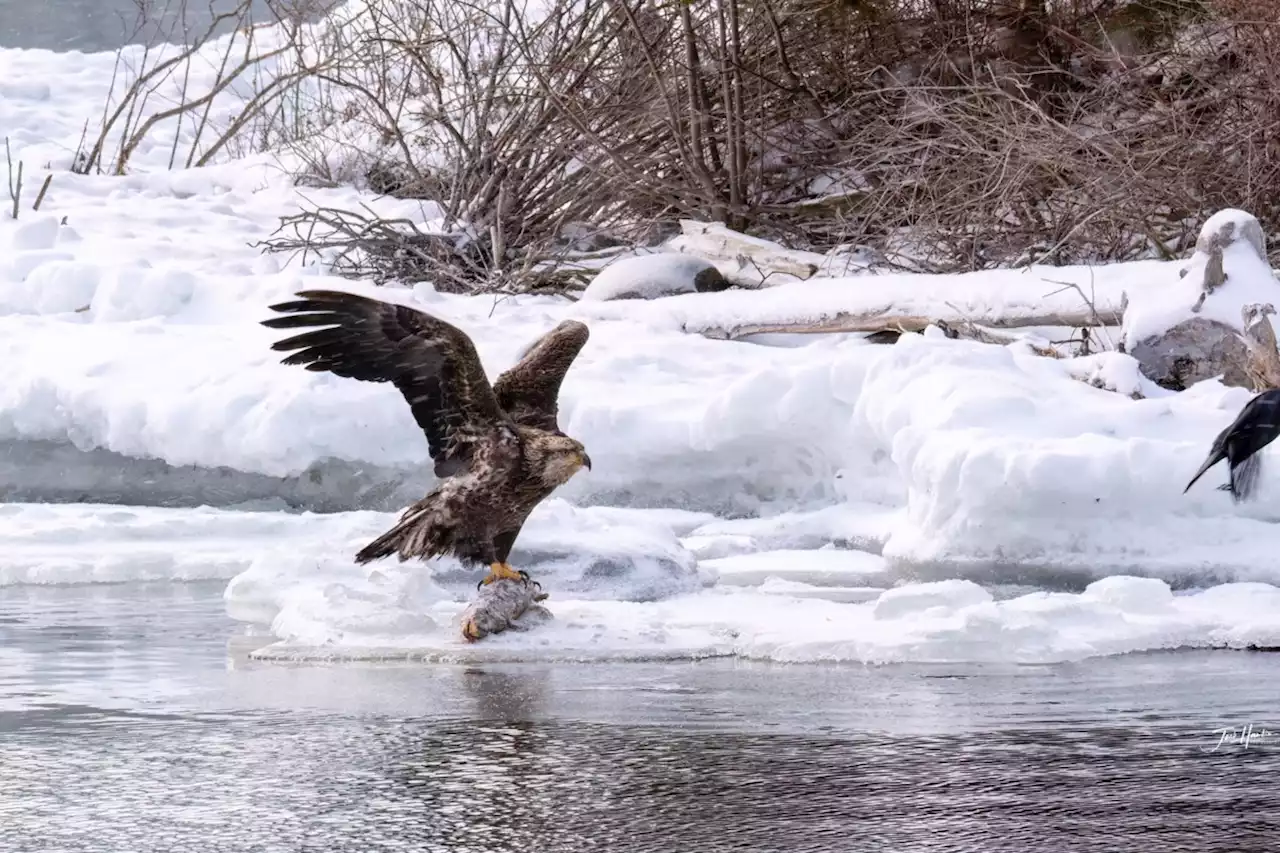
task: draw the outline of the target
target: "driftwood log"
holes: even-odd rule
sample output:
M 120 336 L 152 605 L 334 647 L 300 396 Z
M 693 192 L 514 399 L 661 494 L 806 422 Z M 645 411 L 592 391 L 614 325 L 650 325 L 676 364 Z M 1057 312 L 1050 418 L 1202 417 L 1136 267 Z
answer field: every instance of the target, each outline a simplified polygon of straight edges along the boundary
M 811 334 L 897 331 L 902 333 L 921 332 L 930 325 L 941 323 L 963 324 L 975 327 L 1008 329 L 1041 326 L 1053 326 L 1074 328 L 1119 325 L 1123 316 L 1120 311 L 1095 311 L 1086 308 L 1079 311 L 1040 314 L 1000 315 L 985 317 L 898 315 L 883 310 L 865 314 L 843 313 L 807 323 L 743 324 L 728 326 L 685 326 L 685 331 L 699 333 L 708 338 L 720 340 L 735 340 L 759 334 Z
M 526 630 L 544 623 L 552 618 L 552 613 L 539 603 L 548 597 L 537 583 L 525 583 L 513 580 L 498 580 L 481 588 L 478 598 L 466 608 L 461 617 L 461 629 L 464 639 L 473 642 L 489 635 L 509 630 Z

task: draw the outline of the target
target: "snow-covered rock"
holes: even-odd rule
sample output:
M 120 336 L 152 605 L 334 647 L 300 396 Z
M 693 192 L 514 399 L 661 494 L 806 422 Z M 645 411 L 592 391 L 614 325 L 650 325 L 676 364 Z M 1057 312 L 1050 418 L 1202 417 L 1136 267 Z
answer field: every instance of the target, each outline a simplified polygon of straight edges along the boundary
M 650 299 L 693 292 L 716 292 L 729 288 L 729 283 L 714 264 L 701 258 L 673 252 L 624 257 L 604 268 L 587 287 L 581 298 L 590 301 L 603 301 L 627 299 Z
M 1178 390 L 1219 375 L 1228 386 L 1251 387 L 1245 368 L 1250 352 L 1238 335 L 1242 330 L 1242 309 L 1249 304 L 1280 304 L 1280 283 L 1275 279 L 1266 256 L 1265 237 L 1257 218 L 1243 211 L 1228 208 L 1213 215 L 1203 224 L 1193 256 L 1166 288 L 1144 290 L 1131 297 L 1124 317 L 1123 348 L 1138 360 L 1144 375 L 1166 388 Z

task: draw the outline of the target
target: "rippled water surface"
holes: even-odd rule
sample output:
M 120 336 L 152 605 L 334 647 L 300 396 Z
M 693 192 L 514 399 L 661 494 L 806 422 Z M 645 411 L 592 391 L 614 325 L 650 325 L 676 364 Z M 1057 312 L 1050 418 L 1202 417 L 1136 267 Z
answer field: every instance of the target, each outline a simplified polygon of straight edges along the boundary
M 1063 850 L 1224 851 L 1277 849 L 1280 825 L 1273 806 L 1280 769 L 1280 736 L 1221 746 L 1215 728 L 1248 724 L 1280 730 L 1276 701 L 1280 659 L 1265 654 L 1187 653 L 1133 656 L 1055 667 L 790 667 L 732 663 L 450 667 L 412 664 L 287 666 L 249 662 L 244 655 L 259 641 L 222 615 L 221 584 L 0 589 L 0 851 L 378 851 Z

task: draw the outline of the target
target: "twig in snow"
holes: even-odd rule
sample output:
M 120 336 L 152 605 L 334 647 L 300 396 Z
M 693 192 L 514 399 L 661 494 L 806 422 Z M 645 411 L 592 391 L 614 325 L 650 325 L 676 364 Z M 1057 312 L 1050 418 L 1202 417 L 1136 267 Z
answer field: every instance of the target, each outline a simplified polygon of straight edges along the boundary
M 1092 264 L 1089 268 L 1090 280 L 1090 294 L 1086 295 L 1083 290 L 1078 284 L 1050 279 L 1041 279 L 1048 283 L 1060 285 L 1059 289 L 1045 295 L 1052 296 L 1070 289 L 1076 291 L 1088 308 L 1093 321 L 1093 327 L 1101 333 L 1106 341 L 1106 350 L 1115 350 L 1115 344 L 1107 330 L 1108 325 L 1103 319 L 1096 308 L 1096 292 L 1094 270 Z M 1120 313 L 1121 321 L 1127 302 L 1127 296 L 1122 302 Z M 1086 348 L 1088 343 L 1086 338 Z
M 10 145 L 9 138 L 5 136 L 5 148 L 8 171 L 8 189 L 12 204 L 11 218 L 17 220 L 19 216 L 19 210 L 23 181 L 23 161 L 18 161 L 15 181 L 14 167 Z
M 38 211 L 42 203 L 51 184 L 53 175 L 50 171 L 46 176 L 42 184 L 32 208 L 33 211 Z
M 1038 355 L 1053 358 L 1061 358 L 1062 354 L 1051 347 L 1046 347 L 1026 339 L 999 333 L 983 328 L 966 312 L 950 301 L 943 303 L 961 317 L 960 321 L 939 320 L 934 324 L 941 328 L 949 337 L 966 339 L 981 343 L 1005 346 L 1022 342 Z

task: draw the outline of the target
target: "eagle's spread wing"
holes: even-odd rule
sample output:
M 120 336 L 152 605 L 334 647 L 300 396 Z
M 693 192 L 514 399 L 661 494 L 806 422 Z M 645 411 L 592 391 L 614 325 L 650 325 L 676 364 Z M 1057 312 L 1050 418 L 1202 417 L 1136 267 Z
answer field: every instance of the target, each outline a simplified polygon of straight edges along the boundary
M 274 343 L 274 351 L 293 351 L 282 363 L 366 381 L 393 383 L 407 400 L 416 421 L 426 435 L 438 477 L 457 473 L 469 466 L 476 444 L 508 421 L 488 381 L 472 341 L 463 331 L 444 321 L 412 308 L 339 291 L 313 290 L 298 292 L 299 300 L 269 306 L 284 315 L 262 321 L 263 325 L 277 329 L 321 327 Z
M 493 387 L 499 404 L 514 421 L 524 426 L 558 432 L 558 396 L 564 376 L 589 338 L 589 328 L 583 323 L 567 320 L 562 322 L 541 338 L 527 351 L 518 363 L 499 376 Z

